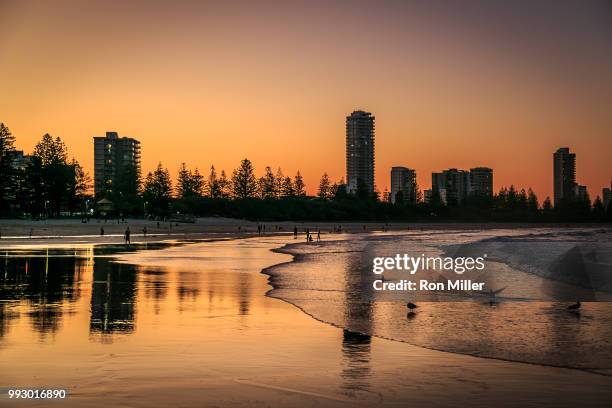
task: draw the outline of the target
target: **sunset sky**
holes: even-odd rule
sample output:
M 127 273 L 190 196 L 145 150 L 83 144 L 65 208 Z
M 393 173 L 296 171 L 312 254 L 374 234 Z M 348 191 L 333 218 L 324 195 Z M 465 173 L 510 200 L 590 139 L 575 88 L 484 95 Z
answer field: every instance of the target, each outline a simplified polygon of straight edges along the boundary
M 252 160 L 259 176 L 266 164 L 292 175 L 299 169 L 313 194 L 324 170 L 336 181 L 345 175 L 345 116 L 358 107 L 376 115 L 376 182 L 380 192 L 389 187 L 390 166 L 415 167 L 421 189 L 430 188 L 432 170 L 486 166 L 494 168 L 495 188 L 513 183 L 520 187 L 532 187 L 542 199 L 552 194 L 552 152 L 565 145 L 577 153 L 577 182 L 587 185 L 593 199 L 612 178 L 612 4 L 608 1 L 300 1 L 0 1 L 0 118 L 17 137 L 17 148 L 29 151 L 46 131 L 65 140 L 71 153 L 93 174 L 93 137 L 110 129 L 142 141 L 144 172 L 162 161 L 174 175 L 181 161 L 206 173 L 211 164 L 230 173 L 245 156 Z

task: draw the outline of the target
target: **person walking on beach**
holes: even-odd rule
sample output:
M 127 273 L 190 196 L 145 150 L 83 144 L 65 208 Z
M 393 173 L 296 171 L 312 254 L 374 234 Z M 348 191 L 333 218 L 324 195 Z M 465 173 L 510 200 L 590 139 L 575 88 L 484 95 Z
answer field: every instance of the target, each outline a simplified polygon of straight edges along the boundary
M 146 237 L 147 233 L 147 229 L 145 225 L 142 230 L 143 232 L 143 237 Z
M 101 227 L 100 230 L 100 236 L 104 236 L 105 232 L 103 227 Z
M 294 226 L 293 235 L 294 233 L 294 239 L 297 239 L 298 233 L 298 231 L 297 226 Z
M 320 242 L 321 241 L 321 237 L 320 230 L 318 230 L 317 233 L 317 239 L 316 237 L 317 242 Z
M 125 243 L 126 245 L 130 245 L 130 230 L 129 225 L 126 229 L 124 236 Z

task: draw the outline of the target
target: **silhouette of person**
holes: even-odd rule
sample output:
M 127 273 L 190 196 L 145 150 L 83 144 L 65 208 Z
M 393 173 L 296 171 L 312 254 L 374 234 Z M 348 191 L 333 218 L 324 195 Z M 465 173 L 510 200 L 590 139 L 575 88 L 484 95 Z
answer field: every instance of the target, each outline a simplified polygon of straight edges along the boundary
M 124 236 L 126 246 L 130 244 L 130 230 L 129 225 L 126 230 Z
M 146 237 L 147 231 L 147 229 L 145 225 L 142 230 L 143 232 L 143 236 Z
M 103 227 L 101 227 L 100 230 L 100 236 L 104 236 L 105 232 Z
M 294 226 L 293 235 L 294 235 L 294 239 L 297 239 L 298 233 L 298 231 L 297 226 Z
M 317 241 L 318 243 L 321 239 L 320 230 L 318 230 L 317 233 Z

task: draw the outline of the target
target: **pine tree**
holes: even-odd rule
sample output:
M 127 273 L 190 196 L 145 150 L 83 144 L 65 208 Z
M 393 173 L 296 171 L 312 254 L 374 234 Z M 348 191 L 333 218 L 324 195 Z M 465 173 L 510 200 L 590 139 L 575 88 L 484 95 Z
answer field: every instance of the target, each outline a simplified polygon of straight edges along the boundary
M 228 179 L 224 170 L 222 170 L 218 181 L 219 197 L 227 199 L 232 197 L 232 182 Z
M 169 172 L 164 168 L 160 162 L 153 173 L 149 172 L 145 180 L 144 186 L 143 197 L 148 205 L 149 211 L 158 216 L 167 216 L 170 212 L 170 204 L 172 196 L 172 185 Z
M 177 179 L 177 196 L 180 198 L 184 198 L 193 195 L 192 176 L 191 172 L 187 168 L 185 163 L 181 163 L 178 174 Z
M 47 166 L 59 163 L 64 165 L 67 161 L 67 148 L 59 136 L 54 140 L 50 134 L 46 133 L 42 137 L 41 141 L 37 143 L 34 149 L 33 155 L 41 158 L 42 164 L 43 166 Z
M 205 189 L 205 182 L 203 177 L 200 173 L 198 168 L 196 167 L 192 175 L 192 187 L 194 194 L 201 197 L 202 196 Z
M 277 170 L 275 177 L 275 185 L 276 197 L 279 198 L 283 196 L 283 186 L 285 179 L 284 175 L 280 166 Z
M 299 171 L 297 171 L 293 184 L 294 195 L 298 197 L 302 197 L 306 196 L 305 185 L 303 181 L 303 179 Z
M 70 163 L 70 167 L 72 171 L 72 175 L 70 179 L 69 188 L 69 209 L 71 214 L 80 211 L 84 213 L 86 210 L 85 201 L 88 199 L 91 186 L 91 178 L 85 171 L 75 158 L 73 158 Z
M 0 123 L 0 216 L 8 214 L 8 205 L 12 194 L 14 177 L 12 163 L 12 153 L 15 149 L 14 146 L 15 138 L 7 127 L 2 123 Z
M 327 174 L 328 173 L 324 173 L 321 178 L 319 184 L 318 195 L 321 199 L 326 200 L 330 198 L 331 197 L 330 184 L 329 178 Z
M 530 212 L 537 213 L 539 208 L 538 198 L 531 188 L 528 189 L 527 198 L 527 206 Z
M 208 190 L 208 196 L 212 198 L 218 198 L 221 196 L 221 192 L 217 175 L 214 165 L 212 165 L 210 171 L 210 173 L 208 177 L 208 184 L 207 182 Z
M 283 181 L 281 191 L 281 195 L 283 198 L 292 197 L 295 195 L 294 190 L 294 186 L 291 177 L 287 176 L 286 176 Z
M 276 179 L 269 165 L 265 170 L 265 174 L 258 181 L 258 187 L 259 197 L 262 199 L 268 199 L 275 198 L 277 194 L 276 191 Z
M 41 164 L 41 168 L 44 198 L 43 204 L 47 216 L 59 216 L 63 205 L 68 203 L 70 195 L 70 184 L 74 182 L 74 171 L 67 162 L 67 149 L 60 137 L 54 138 L 47 133 L 43 137 L 36 145 L 34 149 L 33 156 L 38 158 Z
M 242 160 L 240 167 L 234 170 L 232 177 L 233 194 L 235 198 L 242 199 L 255 197 L 257 190 L 257 180 L 255 177 L 252 163 L 246 158 Z

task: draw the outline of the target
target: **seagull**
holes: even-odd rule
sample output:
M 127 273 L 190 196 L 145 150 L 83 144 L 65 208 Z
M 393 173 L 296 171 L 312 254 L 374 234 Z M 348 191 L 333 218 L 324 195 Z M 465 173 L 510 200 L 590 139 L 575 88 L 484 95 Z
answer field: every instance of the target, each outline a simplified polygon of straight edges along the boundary
M 415 304 L 411 302 L 408 302 L 407 304 L 407 308 L 411 311 L 412 311 L 417 308 L 419 307 Z
M 581 302 L 578 300 L 576 303 L 569 306 L 567 308 L 568 311 L 572 311 L 577 312 L 579 311 L 581 306 Z

